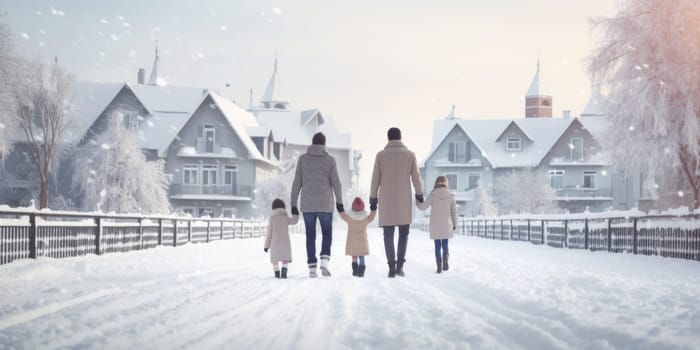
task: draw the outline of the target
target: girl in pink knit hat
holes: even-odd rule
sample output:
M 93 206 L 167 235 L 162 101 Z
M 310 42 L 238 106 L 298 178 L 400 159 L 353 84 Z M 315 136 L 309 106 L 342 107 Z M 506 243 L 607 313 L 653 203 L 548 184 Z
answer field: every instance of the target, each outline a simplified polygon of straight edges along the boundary
M 352 256 L 352 266 L 353 276 L 364 277 L 364 273 L 366 268 L 365 261 L 365 256 L 369 255 L 369 248 L 367 236 L 367 226 L 375 219 L 376 213 L 376 209 L 367 214 L 364 203 L 361 198 L 357 197 L 352 201 L 352 209 L 350 213 L 346 211 L 340 212 L 340 216 L 348 225 L 348 230 L 346 244 L 346 255 Z

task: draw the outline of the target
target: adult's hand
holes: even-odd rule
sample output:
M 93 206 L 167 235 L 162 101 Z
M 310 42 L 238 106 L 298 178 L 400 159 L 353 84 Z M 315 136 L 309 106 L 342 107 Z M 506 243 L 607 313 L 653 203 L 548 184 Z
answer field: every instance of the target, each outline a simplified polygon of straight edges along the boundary
M 299 211 L 297 207 L 296 206 L 292 206 L 291 211 L 292 215 L 299 215 Z
M 267 254 L 269 248 L 264 248 L 264 250 Z
M 344 207 L 343 203 L 336 203 L 336 208 L 338 212 L 342 212 L 344 211 Z
M 416 201 L 417 200 L 419 203 L 423 203 L 424 199 L 423 194 L 415 194 Z
M 369 201 L 370 203 L 370 210 L 373 211 L 377 210 L 378 198 L 376 197 L 370 197 Z

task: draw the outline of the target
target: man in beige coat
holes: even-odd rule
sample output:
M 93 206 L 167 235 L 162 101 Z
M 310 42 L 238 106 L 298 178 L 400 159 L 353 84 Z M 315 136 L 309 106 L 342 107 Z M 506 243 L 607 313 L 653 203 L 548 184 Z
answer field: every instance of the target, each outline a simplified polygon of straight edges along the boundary
M 372 211 L 379 207 L 379 226 L 383 228 L 385 251 L 389 267 L 389 277 L 404 276 L 403 267 L 407 245 L 410 224 L 412 223 L 412 209 L 413 205 L 411 183 L 416 193 L 415 197 L 418 202 L 423 202 L 422 184 L 414 152 L 410 151 L 401 141 L 401 131 L 394 127 L 388 130 L 388 143 L 383 150 L 376 155 L 372 178 L 370 196 L 370 207 Z M 394 245 L 394 234 L 396 225 L 399 229 L 398 250 L 396 255 Z

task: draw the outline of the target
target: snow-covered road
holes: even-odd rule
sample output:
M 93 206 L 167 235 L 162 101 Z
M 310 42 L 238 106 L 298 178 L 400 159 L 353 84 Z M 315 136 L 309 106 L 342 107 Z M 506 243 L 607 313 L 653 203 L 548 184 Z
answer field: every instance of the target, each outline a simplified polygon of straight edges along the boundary
M 295 261 L 291 264 L 289 280 L 275 280 L 266 254 L 262 251 L 263 239 L 237 240 L 129 253 L 58 260 L 28 260 L 0 266 L 0 348 L 121 348 L 344 349 L 467 348 L 588 349 L 628 348 L 641 349 L 697 349 L 700 345 L 700 262 L 549 248 L 524 243 L 494 241 L 460 236 L 451 241 L 451 271 L 435 275 L 432 245 L 425 232 L 411 232 L 405 278 L 387 279 L 380 231 L 375 228 L 370 233 L 371 256 L 367 259 L 368 267 L 365 279 L 350 276 L 350 259 L 344 256 L 344 226 L 336 228 L 330 278 L 307 279 L 303 235 L 292 236 Z

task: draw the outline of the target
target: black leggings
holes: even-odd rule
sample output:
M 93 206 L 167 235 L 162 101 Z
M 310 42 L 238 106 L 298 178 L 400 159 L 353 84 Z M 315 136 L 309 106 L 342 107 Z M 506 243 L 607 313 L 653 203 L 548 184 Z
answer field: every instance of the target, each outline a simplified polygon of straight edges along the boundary
M 384 241 L 386 257 L 389 264 L 392 264 L 396 262 L 403 264 L 405 260 L 409 231 L 409 225 L 399 225 L 398 228 L 399 233 L 398 244 L 398 255 L 395 254 L 394 241 L 395 226 L 383 226 Z

